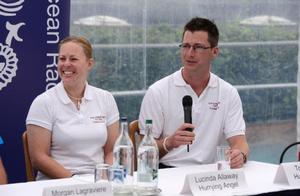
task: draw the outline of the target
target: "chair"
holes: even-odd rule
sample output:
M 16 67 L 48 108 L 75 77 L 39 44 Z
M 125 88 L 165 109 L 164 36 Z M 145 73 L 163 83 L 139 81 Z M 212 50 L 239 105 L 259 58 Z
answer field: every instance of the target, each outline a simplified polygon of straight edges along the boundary
M 284 156 L 287 150 L 293 146 L 300 144 L 300 141 L 296 142 L 295 142 L 289 145 L 285 148 L 281 154 L 279 163 L 280 165 L 283 161 Z M 298 161 L 300 161 L 300 152 L 298 152 Z
M 129 127 L 129 136 L 132 141 L 134 148 L 135 155 L 134 158 L 134 171 L 138 170 L 137 169 L 137 145 L 140 141 L 141 138 L 139 134 L 138 120 L 132 120 L 134 121 L 130 122 Z M 138 140 L 136 140 L 136 137 L 138 137 Z
M 32 165 L 31 162 L 29 151 L 28 144 L 27 132 L 26 129 L 22 136 L 24 152 L 25 161 L 26 171 L 27 181 L 35 181 L 35 173 Z

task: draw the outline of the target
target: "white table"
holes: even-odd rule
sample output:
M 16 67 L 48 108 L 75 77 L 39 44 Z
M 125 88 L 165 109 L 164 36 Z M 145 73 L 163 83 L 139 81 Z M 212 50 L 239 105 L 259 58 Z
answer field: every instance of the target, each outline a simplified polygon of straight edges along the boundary
M 262 193 L 273 192 L 283 190 L 296 189 L 300 189 L 300 185 L 297 187 L 292 187 L 285 185 L 274 184 L 273 182 L 278 166 L 278 165 L 252 161 L 249 161 L 244 167 L 244 171 L 246 179 L 248 185 L 247 189 L 233 194 L 238 195 L 250 195 Z M 0 185 L 0 196 L 18 196 L 22 195 L 35 196 L 41 196 L 42 194 L 43 188 L 47 187 L 67 185 L 88 183 L 93 181 L 93 178 L 90 174 L 85 176 L 75 176 L 71 178 L 31 182 L 19 183 L 4 185 Z M 160 195 L 163 196 L 183 196 L 180 192 L 183 186 L 185 175 L 189 173 L 216 171 L 216 164 L 207 164 L 209 165 L 204 165 L 167 169 L 163 169 L 159 170 L 159 181 L 158 186 L 162 191 Z
M 287 185 L 274 184 L 273 182 L 276 172 L 278 168 L 278 165 L 272 164 L 253 161 L 249 161 L 243 168 L 246 180 L 248 186 L 247 189 L 239 192 L 235 192 L 234 195 L 253 195 L 263 193 L 274 192 L 283 190 L 296 189 L 300 189 L 300 185 L 297 187 L 291 187 Z M 168 169 L 164 169 L 159 171 L 159 186 L 162 190 L 162 195 L 169 196 L 178 196 L 183 194 L 179 194 L 183 186 L 184 182 L 185 175 L 189 173 L 206 172 L 213 171 L 217 171 L 217 167 L 216 164 L 207 164 L 209 165 L 204 165 L 189 167 Z

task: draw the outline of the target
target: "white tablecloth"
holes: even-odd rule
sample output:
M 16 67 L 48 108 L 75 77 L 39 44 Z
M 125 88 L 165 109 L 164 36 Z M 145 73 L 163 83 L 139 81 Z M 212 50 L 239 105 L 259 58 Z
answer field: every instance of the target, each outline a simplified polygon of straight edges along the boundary
M 278 168 L 278 165 L 271 164 L 253 161 L 249 161 L 243 168 L 245 174 L 246 180 L 248 187 L 244 190 L 239 191 L 234 193 L 234 195 L 251 195 L 255 194 L 271 192 L 275 191 L 293 189 L 297 188 L 300 189 L 300 185 L 297 187 L 293 187 L 286 185 L 274 184 L 273 182 L 276 172 Z M 77 184 L 88 183 L 93 181 L 93 176 L 87 175 L 85 176 L 75 176 L 71 178 L 31 182 L 10 184 L 6 185 L 0 185 L 0 196 L 19 196 L 23 195 L 30 196 L 41 196 L 44 188 L 46 187 L 68 185 Z M 216 164 L 209 164 L 207 165 L 203 165 L 186 167 L 167 169 L 163 169 L 159 170 L 159 179 L 158 186 L 163 191 L 159 194 L 162 196 L 181 196 L 180 192 L 183 186 L 184 182 L 185 175 L 189 173 L 216 171 Z
M 274 184 L 273 181 L 275 177 L 276 172 L 278 168 L 278 165 L 272 164 L 253 161 L 249 161 L 244 167 L 243 169 L 248 187 L 244 190 L 239 191 L 234 193 L 234 195 L 253 195 L 263 193 L 292 189 L 299 188 L 300 190 L 300 185 L 297 187 L 291 187 L 287 185 Z M 183 194 L 179 194 L 183 186 L 184 182 L 185 175 L 189 173 L 207 172 L 212 171 L 217 171 L 217 167 L 216 164 L 210 164 L 206 165 L 196 166 L 179 168 L 167 169 L 169 170 L 164 169 L 159 171 L 159 186 L 162 190 L 162 195 L 167 196 L 178 196 Z M 217 194 L 220 195 L 220 193 Z

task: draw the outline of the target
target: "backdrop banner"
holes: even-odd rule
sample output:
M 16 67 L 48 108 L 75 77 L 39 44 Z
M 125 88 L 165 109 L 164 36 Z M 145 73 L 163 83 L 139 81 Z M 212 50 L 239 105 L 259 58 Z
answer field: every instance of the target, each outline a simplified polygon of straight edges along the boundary
M 59 77 L 57 71 L 57 48 L 59 41 L 69 34 L 70 12 L 70 0 L 0 0 L 0 113 L 0 135 L 5 142 L 2 146 L 1 155 L 10 183 L 25 181 L 25 165 L 22 141 L 22 134 L 26 128 L 25 123 L 26 118 L 30 105 L 35 97 L 39 94 L 52 87 L 59 82 Z

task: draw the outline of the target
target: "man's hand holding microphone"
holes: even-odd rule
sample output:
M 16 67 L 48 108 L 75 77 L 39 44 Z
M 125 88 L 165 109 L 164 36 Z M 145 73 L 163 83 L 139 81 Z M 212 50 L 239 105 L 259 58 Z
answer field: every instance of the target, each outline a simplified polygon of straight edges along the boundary
M 192 125 L 192 106 L 193 104 L 192 97 L 188 95 L 187 95 L 183 97 L 182 102 L 184 114 L 184 124 L 183 124 L 177 129 L 173 135 L 169 136 L 166 137 L 163 142 L 163 146 L 164 148 L 167 152 L 182 145 L 187 145 L 187 152 L 189 152 L 189 145 L 194 141 L 195 137 L 195 133 L 193 132 L 194 128 L 194 125 Z

